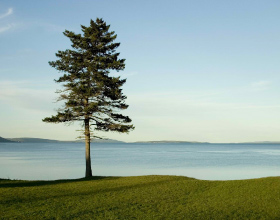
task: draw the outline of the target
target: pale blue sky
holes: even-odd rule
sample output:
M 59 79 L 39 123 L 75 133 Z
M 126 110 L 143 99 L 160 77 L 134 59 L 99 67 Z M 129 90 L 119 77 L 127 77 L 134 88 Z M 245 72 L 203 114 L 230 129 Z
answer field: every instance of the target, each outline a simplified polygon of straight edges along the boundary
M 121 58 L 126 58 L 126 70 L 120 73 L 127 81 L 123 91 L 128 97 L 127 102 L 131 107 L 122 113 L 131 116 L 136 129 L 128 135 L 111 133 L 99 134 L 106 137 L 125 141 L 168 140 L 221 142 L 280 141 L 280 61 L 280 1 L 238 1 L 201 1 L 162 1 L 157 0 L 149 1 L 96 1 L 53 0 L 43 1 L 0 1 L 0 136 L 8 138 L 13 137 L 36 137 L 63 140 L 74 140 L 78 135 L 79 124 L 68 126 L 42 123 L 41 119 L 56 113 L 54 109 L 61 105 L 53 103 L 56 97 L 55 90 L 60 87 L 53 80 L 59 77 L 59 73 L 48 65 L 48 61 L 55 60 L 55 52 L 70 48 L 70 41 L 61 33 L 66 29 L 80 33 L 80 24 L 88 26 L 90 20 L 101 16 L 118 35 L 117 41 L 122 43 L 119 49 Z

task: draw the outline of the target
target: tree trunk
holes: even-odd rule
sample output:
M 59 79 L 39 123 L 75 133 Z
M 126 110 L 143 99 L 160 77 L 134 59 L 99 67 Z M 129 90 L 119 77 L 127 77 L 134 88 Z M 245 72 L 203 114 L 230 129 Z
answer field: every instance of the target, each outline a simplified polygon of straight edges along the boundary
M 92 177 L 91 163 L 90 152 L 90 130 L 89 119 L 87 116 L 85 119 L 85 150 L 86 154 L 85 152 L 86 160 L 86 170 L 85 177 Z

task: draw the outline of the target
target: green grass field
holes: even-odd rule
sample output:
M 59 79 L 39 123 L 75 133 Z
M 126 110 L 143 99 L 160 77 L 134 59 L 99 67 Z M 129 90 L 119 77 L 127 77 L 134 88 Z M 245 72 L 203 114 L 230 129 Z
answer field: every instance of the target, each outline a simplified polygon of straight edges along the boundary
M 137 177 L 96 177 L 89 179 L 66 180 L 56 181 L 26 181 L 0 180 L 0 219 L 130 219 L 234 219 L 280 219 L 280 177 L 275 177 L 258 179 L 231 181 L 204 181 L 185 177 L 173 176 L 141 176 Z

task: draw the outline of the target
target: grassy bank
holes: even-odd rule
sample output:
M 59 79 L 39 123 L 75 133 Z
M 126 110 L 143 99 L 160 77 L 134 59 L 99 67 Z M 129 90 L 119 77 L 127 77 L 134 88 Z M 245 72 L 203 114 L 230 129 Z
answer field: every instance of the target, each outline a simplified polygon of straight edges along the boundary
M 234 181 L 205 181 L 193 179 L 185 177 L 169 176 L 142 176 L 138 177 L 95 177 L 91 179 L 70 180 L 60 181 L 22 181 L 0 180 L 0 219 L 96 219 L 280 219 L 280 177 L 275 177 L 258 179 Z

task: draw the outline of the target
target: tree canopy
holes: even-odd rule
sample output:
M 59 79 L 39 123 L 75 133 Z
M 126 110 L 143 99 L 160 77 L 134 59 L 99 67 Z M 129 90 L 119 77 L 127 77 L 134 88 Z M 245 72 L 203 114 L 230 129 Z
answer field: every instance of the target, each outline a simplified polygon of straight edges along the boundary
M 74 32 L 66 30 L 62 33 L 70 39 L 72 49 L 68 49 L 64 51 L 58 51 L 56 54 L 57 60 L 48 63 L 62 74 L 55 82 L 62 83 L 63 89 L 59 90 L 59 101 L 64 101 L 64 107 L 59 109 L 56 115 L 44 118 L 42 121 L 52 123 L 59 123 L 77 121 L 83 122 L 86 145 L 89 144 L 91 137 L 97 137 L 95 134 L 91 135 L 91 129 L 101 131 L 112 131 L 126 133 L 134 129 L 134 125 L 130 124 L 131 120 L 128 116 L 122 115 L 119 111 L 129 108 L 125 101 L 127 97 L 123 93 L 121 88 L 127 80 L 122 79 L 118 76 L 110 76 L 110 71 L 120 71 L 125 69 L 125 59 L 118 58 L 120 54 L 115 50 L 121 45 L 115 41 L 117 37 L 114 31 L 109 31 L 110 27 L 103 19 L 97 18 L 96 21 L 91 20 L 89 27 L 81 25 L 83 34 L 75 34 Z

